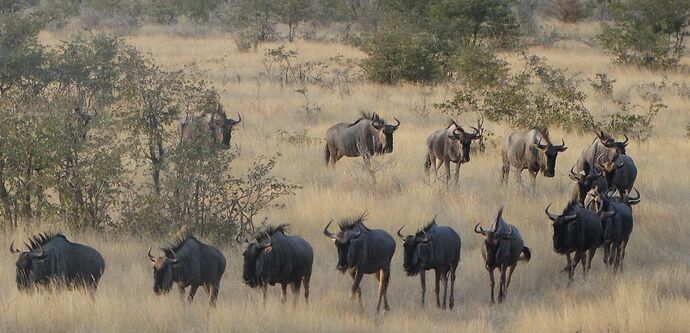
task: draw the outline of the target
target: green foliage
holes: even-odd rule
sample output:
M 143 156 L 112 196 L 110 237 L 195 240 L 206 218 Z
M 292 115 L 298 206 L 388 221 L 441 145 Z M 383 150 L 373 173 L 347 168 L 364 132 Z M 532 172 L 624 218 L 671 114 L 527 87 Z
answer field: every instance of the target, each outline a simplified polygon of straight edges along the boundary
M 606 73 L 597 73 L 591 83 L 591 85 L 596 92 L 602 95 L 611 96 L 613 92 L 613 83 L 617 81 L 614 79 L 610 79 Z
M 602 31 L 598 36 L 603 46 L 613 57 L 615 62 L 638 65 L 656 69 L 669 68 L 677 65 L 685 50 L 684 38 L 687 33 L 687 14 L 690 9 L 690 0 L 620 0 L 612 3 L 611 11 L 613 18 L 613 24 L 604 26 Z
M 606 130 L 608 133 L 620 135 L 628 135 L 642 141 L 650 138 L 653 130 L 653 121 L 661 110 L 667 108 L 666 104 L 650 102 L 643 114 L 635 114 L 633 109 L 642 108 L 638 105 L 632 105 L 628 102 L 616 101 L 620 110 L 610 115 L 609 119 L 601 124 L 600 127 Z

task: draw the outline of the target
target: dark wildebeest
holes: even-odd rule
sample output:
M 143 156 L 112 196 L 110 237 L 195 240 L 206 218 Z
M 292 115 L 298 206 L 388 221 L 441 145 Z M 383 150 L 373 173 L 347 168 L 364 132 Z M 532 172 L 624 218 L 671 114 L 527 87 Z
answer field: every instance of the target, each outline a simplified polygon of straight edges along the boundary
M 376 113 L 370 114 L 362 113 L 362 117 L 350 124 L 346 123 L 338 123 L 327 130 L 326 136 L 325 159 L 327 166 L 329 163 L 334 167 L 343 156 L 352 157 L 362 156 L 366 164 L 371 156 L 387 153 L 392 153 L 393 149 L 393 135 L 401 123 L 395 118 L 397 125 L 386 124 L 385 120 L 379 117 Z
M 300 286 L 304 283 L 304 292 L 305 302 L 308 302 L 309 292 L 309 285 L 312 271 L 313 251 L 309 243 L 299 236 L 285 235 L 288 224 L 282 224 L 276 227 L 269 227 L 256 235 L 256 242 L 249 243 L 244 253 L 243 279 L 245 284 L 252 288 L 262 286 L 264 304 L 266 300 L 267 285 L 281 284 L 281 302 L 285 303 L 287 298 L 286 291 L 287 285 L 290 285 L 294 295 L 294 304 L 296 304 L 299 297 Z
M 105 262 L 100 253 L 91 247 L 84 245 L 70 242 L 63 234 L 57 233 L 53 234 L 40 234 L 32 237 L 27 245 L 28 251 L 22 251 L 15 249 L 12 242 L 9 249 L 11 253 L 18 256 L 16 263 L 16 281 L 19 291 L 30 291 L 37 287 L 63 286 L 69 289 L 83 287 L 93 296 L 98 286 L 99 281 L 105 269 Z
M 606 178 L 597 167 L 590 167 L 589 163 L 585 162 L 583 173 L 576 173 L 574 170 L 575 166 L 572 167 L 570 173 L 570 177 L 575 183 L 572 199 L 585 208 L 587 203 L 585 202 L 588 197 L 588 194 L 594 187 L 604 192 L 608 190 L 608 183 Z
M 583 273 L 585 277 L 591 266 L 591 262 L 595 254 L 597 249 L 602 244 L 603 229 L 599 217 L 593 212 L 578 205 L 575 201 L 571 201 L 560 216 L 549 212 L 550 204 L 546 207 L 545 212 L 548 217 L 553 221 L 553 241 L 554 251 L 559 254 L 564 254 L 567 258 L 567 267 L 562 271 L 567 271 L 569 278 L 569 284 L 572 283 L 575 269 L 581 259 L 583 263 Z M 571 252 L 575 252 L 575 257 L 571 259 Z
M 425 304 L 426 281 L 424 272 L 431 269 L 435 270 L 435 290 L 437 307 L 446 308 L 446 299 L 448 291 L 448 281 L 450 277 L 450 290 L 448 306 L 451 310 L 454 306 L 454 287 L 456 276 L 456 270 L 460 259 L 461 247 L 461 238 L 451 227 L 437 225 L 434 218 L 428 225 L 421 229 L 414 235 L 403 236 L 401 233 L 403 226 L 396 232 L 403 242 L 404 252 L 404 260 L 403 267 L 408 276 L 420 275 L 422 291 L 421 304 Z M 439 294 L 440 290 L 440 279 L 444 283 L 443 302 L 441 303 Z
M 621 154 L 617 154 L 612 161 L 604 162 L 600 162 L 598 165 L 603 172 L 607 180 L 610 190 L 617 190 L 621 196 L 627 195 L 633 189 L 637 174 L 637 169 L 631 157 Z
M 187 300 L 192 301 L 199 287 L 203 285 L 206 291 L 210 296 L 210 304 L 215 304 L 217 298 L 220 282 L 225 270 L 226 262 L 225 258 L 219 249 L 201 242 L 191 235 L 179 239 L 171 246 L 162 249 L 164 256 L 155 257 L 151 255 L 150 247 L 147 256 L 153 264 L 154 292 L 158 295 L 168 293 L 174 283 L 176 283 L 181 296 L 184 296 L 186 287 L 191 286 Z
M 555 174 L 556 159 L 559 152 L 564 152 L 567 148 L 562 140 L 562 145 L 553 145 L 548 135 L 548 131 L 544 129 L 533 129 L 526 133 L 513 133 L 507 136 L 502 147 L 502 158 L 503 162 L 502 173 L 502 180 L 504 184 L 507 183 L 508 178 L 511 167 L 515 168 L 518 183 L 522 184 L 521 172 L 527 168 L 532 178 L 533 185 L 536 185 L 536 177 L 540 169 L 545 177 L 553 177 Z
M 334 241 L 338 254 L 338 260 L 337 269 L 343 273 L 348 270 L 353 279 L 353 284 L 351 289 L 352 297 L 357 296 L 361 306 L 361 293 L 360 282 L 365 274 L 374 274 L 379 283 L 378 294 L 377 313 L 380 309 L 382 298 L 385 312 L 389 310 L 387 299 L 387 289 L 390 279 L 390 265 L 395 249 L 395 242 L 392 236 L 380 229 L 372 230 L 366 227 L 363 223 L 366 217 L 366 212 L 355 218 L 344 220 L 339 224 L 340 230 L 336 235 L 327 230 L 333 221 L 328 222 L 322 233 Z
M 502 217 L 503 208 L 501 208 L 498 213 L 494 223 L 488 230 L 483 229 L 479 223 L 475 226 L 474 231 L 486 237 L 482 249 L 482 253 L 485 263 L 485 267 L 489 273 L 491 292 L 491 304 L 495 303 L 494 292 L 495 281 L 494 276 L 494 270 L 498 268 L 500 270 L 501 276 L 499 287 L 498 302 L 502 302 L 507 296 L 507 291 L 514 271 L 519 261 L 529 262 L 531 255 L 530 249 L 524 245 L 524 242 L 517 228 L 513 225 L 506 223 Z
M 215 145 L 219 145 L 223 149 L 229 149 L 233 128 L 242 121 L 241 115 L 238 114 L 238 120 L 228 119 L 219 103 L 217 111 L 212 113 L 201 116 L 194 116 L 186 118 L 181 124 L 181 142 L 198 142 L 200 139 L 203 142 L 210 142 Z
M 611 136 L 600 130 L 597 134 L 597 138 L 593 140 L 592 144 L 583 151 L 576 164 L 576 172 L 583 172 L 585 167 L 585 163 L 587 163 L 591 166 L 598 165 L 599 163 L 603 163 L 613 161 L 617 155 L 626 155 L 626 147 L 629 141 L 627 136 L 625 136 L 625 141 L 617 141 Z
M 427 155 L 425 163 L 425 170 L 430 175 L 432 166 L 436 175 L 439 168 L 445 164 L 446 172 L 446 184 L 450 181 L 451 176 L 450 171 L 450 166 L 451 162 L 456 164 L 454 179 L 455 183 L 458 184 L 459 171 L 462 164 L 470 161 L 470 148 L 472 141 L 479 138 L 479 130 L 471 126 L 475 133 L 468 133 L 460 126 L 455 121 L 451 120 L 451 123 L 445 128 L 439 129 L 429 136 L 426 142 L 427 148 Z
M 595 212 L 600 216 L 603 228 L 604 263 L 613 268 L 614 272 L 623 270 L 623 260 L 625 256 L 625 250 L 629 241 L 630 236 L 633 230 L 633 215 L 631 206 L 640 202 L 640 196 L 636 189 L 637 194 L 637 198 L 631 198 L 627 195 L 623 197 L 618 201 L 606 193 L 598 194 L 594 199 L 592 207 Z

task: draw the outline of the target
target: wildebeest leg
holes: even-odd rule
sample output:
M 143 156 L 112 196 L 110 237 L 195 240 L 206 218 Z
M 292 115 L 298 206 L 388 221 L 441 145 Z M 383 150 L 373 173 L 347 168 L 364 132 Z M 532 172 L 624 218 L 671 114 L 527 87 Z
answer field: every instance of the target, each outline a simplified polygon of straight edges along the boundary
M 435 173 L 434 177 L 438 180 L 438 170 L 440 169 L 444 162 L 442 159 L 437 159 L 435 156 L 434 159 L 434 169 Z
M 450 287 L 449 304 L 449 308 L 453 310 L 454 304 L 454 287 L 456 276 L 456 271 L 457 265 L 452 265 L 450 269 Z
M 574 273 L 579 262 L 583 260 L 583 258 L 585 255 L 584 251 L 582 251 L 578 250 L 578 252 L 577 250 L 573 259 L 573 262 L 571 270 L 571 271 L 574 276 Z M 583 269 L 583 276 L 584 274 L 584 267 Z M 583 264 L 584 266 L 584 261 Z
M 495 303 L 494 292 L 495 281 L 494 274 L 494 268 L 489 268 L 488 271 L 490 279 L 491 298 L 491 304 L 493 304 Z
M 535 172 L 531 170 L 529 172 L 531 180 L 531 187 L 532 189 L 536 188 L 536 178 L 538 174 L 538 170 L 537 172 Z
M 499 303 L 503 302 L 504 298 L 505 298 L 506 280 L 506 268 L 508 268 L 504 265 L 500 267 L 500 274 L 501 274 L 499 286 L 499 290 L 498 301 Z
M 282 283 L 280 284 L 281 288 L 281 303 L 284 304 L 285 304 L 287 296 L 286 293 L 287 293 L 286 288 L 287 290 L 287 283 Z
M 425 271 L 421 271 L 420 273 L 421 289 L 421 303 L 423 307 L 425 304 L 425 298 L 426 286 Z
M 210 284 L 210 303 L 213 305 L 217 304 L 216 303 L 219 290 L 219 280 L 218 282 L 214 282 L 211 286 Z
M 293 293 L 293 306 L 296 306 L 298 303 L 300 287 L 301 287 L 301 280 L 297 280 L 296 282 L 291 283 L 291 289 Z
M 179 293 L 181 299 L 184 300 L 186 291 L 186 287 L 183 287 L 183 286 L 179 284 L 177 285 Z
M 308 304 L 309 293 L 310 275 L 306 275 L 303 279 L 305 303 Z
M 515 171 L 516 177 L 516 181 L 519 186 L 523 186 L 524 184 L 522 178 L 522 171 L 523 170 L 519 169 Z
M 450 159 L 448 158 L 444 158 L 444 162 L 446 171 L 446 184 L 449 184 L 451 176 L 450 163 L 451 165 Z
M 627 240 L 623 240 L 620 246 L 620 261 L 618 270 L 621 274 L 623 271 L 623 263 L 625 255 L 625 251 L 627 247 Z
M 263 302 L 264 306 L 265 306 L 267 298 L 267 290 L 268 286 L 267 284 L 263 284 L 262 287 L 263 298 Z
M 516 265 L 512 265 L 508 267 L 508 272 L 505 289 L 504 292 L 504 298 L 508 297 L 507 296 L 507 291 L 509 287 L 512 277 Z
M 458 162 L 457 164 L 456 162 L 455 176 L 454 174 L 455 181 L 455 185 L 458 185 L 459 179 L 459 172 L 461 165 L 462 164 Z
M 200 285 L 192 284 L 190 288 L 190 291 L 188 297 L 188 301 L 191 302 L 192 302 L 195 295 Z
M 502 171 L 502 176 L 501 180 L 502 184 L 507 185 L 509 176 L 510 166 L 508 162 L 506 161 L 503 162 Z
M 572 265 L 572 261 L 570 253 L 567 253 L 566 256 L 567 260 L 567 264 L 566 268 L 568 272 L 569 282 L 568 286 L 569 285 L 572 283 L 573 279 L 574 272 L 574 268 Z
M 359 270 L 357 270 L 353 277 L 353 283 L 351 291 L 351 297 L 354 298 L 356 293 L 357 294 L 359 301 L 360 306 L 362 306 L 361 295 L 361 291 L 360 284 L 363 277 L 363 273 Z
M 387 290 L 390 280 L 390 269 L 388 268 L 383 270 L 382 282 L 383 292 L 384 307 L 384 311 L 389 311 L 390 309 L 387 299 Z
M 446 307 L 447 296 L 448 288 L 448 271 L 444 270 L 441 277 L 444 287 L 443 291 L 443 295 L 442 308 L 445 309 Z
M 590 249 L 588 252 L 587 262 L 585 263 L 584 260 L 583 261 L 583 266 L 586 264 L 586 268 L 587 267 L 585 274 L 587 274 L 591 268 L 591 263 L 596 253 L 596 248 L 594 249 Z
M 441 307 L 439 292 L 440 292 L 440 270 L 436 269 L 435 272 L 435 289 L 434 289 L 436 297 L 436 303 L 437 307 Z

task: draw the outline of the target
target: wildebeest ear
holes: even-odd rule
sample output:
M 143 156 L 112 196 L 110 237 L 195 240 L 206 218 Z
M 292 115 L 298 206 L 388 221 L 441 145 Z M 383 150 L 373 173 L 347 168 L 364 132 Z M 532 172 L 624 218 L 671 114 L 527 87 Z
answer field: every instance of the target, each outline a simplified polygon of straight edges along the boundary
M 266 253 L 270 253 L 272 250 L 272 246 L 268 246 L 266 247 L 262 250 Z

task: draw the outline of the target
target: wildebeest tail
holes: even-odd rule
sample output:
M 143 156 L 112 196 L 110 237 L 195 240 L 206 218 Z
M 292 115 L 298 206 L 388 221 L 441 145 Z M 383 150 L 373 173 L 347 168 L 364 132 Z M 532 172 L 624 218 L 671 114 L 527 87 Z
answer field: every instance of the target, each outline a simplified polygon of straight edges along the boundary
M 519 259 L 520 261 L 529 262 L 529 261 L 531 258 L 531 250 L 527 247 L 525 246 L 522 251 L 521 254 L 522 254 Z
M 326 165 L 328 165 L 330 158 L 330 153 L 329 148 L 327 143 L 325 146 L 324 156 Z
M 427 155 L 424 167 L 425 167 L 425 171 L 428 172 L 431 167 L 432 163 L 431 157 L 430 154 L 427 154 Z

